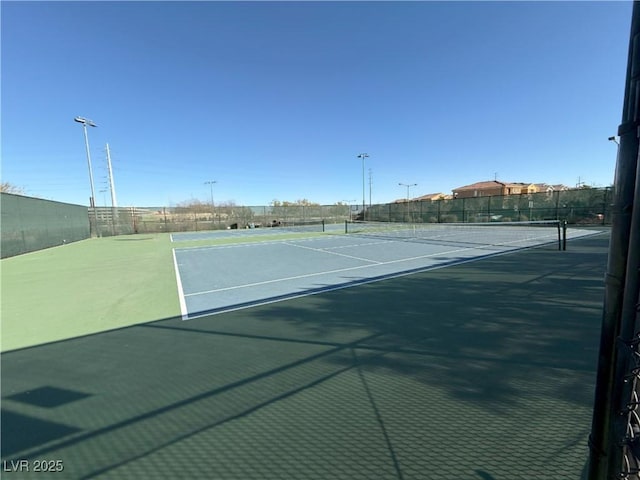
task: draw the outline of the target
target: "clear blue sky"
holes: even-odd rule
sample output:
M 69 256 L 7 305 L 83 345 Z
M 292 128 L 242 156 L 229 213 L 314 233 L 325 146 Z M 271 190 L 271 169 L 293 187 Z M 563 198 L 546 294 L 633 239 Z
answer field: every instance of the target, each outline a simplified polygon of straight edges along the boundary
M 410 196 L 439 192 L 483 180 L 556 183 L 607 186 L 613 182 L 617 146 L 606 139 L 615 134 L 621 120 L 632 5 L 631 1 L 611 2 L 71 2 L 2 2 L 2 179 L 23 188 L 28 195 L 87 205 L 90 189 L 82 126 L 72 120 L 78 115 L 94 120 L 98 126 L 89 131 L 97 204 L 107 203 L 105 143 L 110 145 L 119 205 L 168 206 L 194 198 L 210 202 L 209 180 L 215 180 L 214 201 L 251 205 L 269 204 L 273 199 L 293 201 L 304 198 L 323 204 L 362 199 L 362 161 L 356 155 L 366 151 L 366 198 L 369 202 L 369 168 L 372 173 L 372 202 L 381 203 L 407 196 L 398 183 L 417 183 Z

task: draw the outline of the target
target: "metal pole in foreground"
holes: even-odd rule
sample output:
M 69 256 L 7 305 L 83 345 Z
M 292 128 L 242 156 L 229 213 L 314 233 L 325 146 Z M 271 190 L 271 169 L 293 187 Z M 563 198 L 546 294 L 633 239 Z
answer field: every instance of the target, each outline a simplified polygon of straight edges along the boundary
M 365 220 L 365 158 L 369 157 L 370 156 L 366 153 L 362 153 L 358 155 L 357 156 L 357 157 L 362 159 L 362 216 L 363 216 L 362 220 Z
M 87 125 L 94 127 L 98 126 L 92 121 L 79 116 L 74 118 L 74 122 L 75 121 L 82 124 L 83 126 L 88 166 L 90 182 L 91 190 L 91 207 L 95 207 L 95 193 L 93 177 L 91 160 L 87 129 Z
M 636 181 L 639 146 L 638 137 L 640 124 L 637 94 L 640 81 L 640 4 L 634 1 L 632 15 L 622 121 L 618 131 L 620 142 L 615 174 L 610 245 L 605 280 L 605 292 L 592 424 L 589 440 L 590 453 L 587 474 L 589 480 L 601 480 L 619 478 L 623 467 L 623 445 L 627 423 L 625 416 L 621 415 L 629 401 L 630 382 L 625 380 L 625 366 L 629 361 L 629 340 L 633 340 L 635 326 L 632 318 L 625 319 L 622 313 L 626 287 L 627 267 L 629 256 L 632 216 Z

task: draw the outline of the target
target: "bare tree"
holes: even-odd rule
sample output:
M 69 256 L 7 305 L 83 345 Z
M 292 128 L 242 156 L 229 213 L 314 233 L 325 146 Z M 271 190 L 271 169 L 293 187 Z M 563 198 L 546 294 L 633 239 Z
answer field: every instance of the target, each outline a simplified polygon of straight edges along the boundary
M 12 184 L 9 182 L 0 182 L 0 192 L 6 193 L 19 194 L 25 194 L 25 192 L 23 188 Z

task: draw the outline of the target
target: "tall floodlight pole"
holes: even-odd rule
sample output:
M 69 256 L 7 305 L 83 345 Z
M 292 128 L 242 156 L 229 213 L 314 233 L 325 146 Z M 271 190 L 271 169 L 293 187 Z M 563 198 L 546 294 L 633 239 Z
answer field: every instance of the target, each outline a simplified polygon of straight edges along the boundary
M 211 200 L 212 216 L 212 227 L 215 220 L 215 212 L 213 194 L 213 185 L 217 183 L 218 182 L 214 180 L 212 181 L 208 181 L 204 182 L 205 184 L 206 185 L 210 185 Z
M 417 185 L 416 183 L 412 184 L 410 184 L 398 183 L 399 186 L 403 186 L 407 188 L 407 200 L 406 198 L 407 205 L 407 219 L 409 222 L 410 218 L 409 202 L 410 200 L 410 188 Z
M 366 153 L 362 153 L 357 155 L 357 157 L 362 159 L 362 209 L 363 221 L 365 218 L 365 158 L 367 158 L 370 156 Z
M 90 180 L 91 192 L 90 206 L 95 208 L 95 193 L 93 177 L 91 160 L 87 129 L 87 125 L 94 127 L 98 126 L 92 121 L 88 119 L 79 116 L 74 118 L 75 121 L 82 124 L 83 126 L 85 142 L 87 159 L 88 163 L 89 176 Z

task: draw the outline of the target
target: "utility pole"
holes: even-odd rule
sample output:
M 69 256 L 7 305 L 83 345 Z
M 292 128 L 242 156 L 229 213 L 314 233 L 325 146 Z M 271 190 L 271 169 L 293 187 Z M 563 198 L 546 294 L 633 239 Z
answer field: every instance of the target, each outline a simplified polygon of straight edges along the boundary
M 117 207 L 117 203 L 116 196 L 114 181 L 113 177 L 111 160 L 110 153 L 109 145 L 107 142 L 106 147 L 107 160 L 108 172 L 108 177 L 111 196 L 112 207 L 115 208 Z
M 372 171 L 370 167 L 369 169 L 369 205 L 370 209 L 372 205 Z
M 362 153 L 357 155 L 357 157 L 362 159 L 362 219 L 365 220 L 365 165 L 365 158 L 367 158 L 370 156 L 366 153 Z
M 111 195 L 112 211 L 111 220 L 112 218 L 112 231 L 113 235 L 117 235 L 117 229 L 115 226 L 119 224 L 118 220 L 118 216 L 117 203 L 111 163 L 109 145 L 107 142 L 106 147 L 107 160 L 108 172 L 108 177 L 109 187 Z
M 206 185 L 210 185 L 211 202 L 212 216 L 212 227 L 213 229 L 215 218 L 215 211 L 213 195 L 213 185 L 217 183 L 218 182 L 214 180 L 212 181 L 207 181 L 203 183 Z
M 410 206 L 410 188 L 417 185 L 416 183 L 412 184 L 397 183 L 400 187 L 401 186 L 407 187 L 407 197 L 406 201 L 407 205 L 407 221 L 410 221 L 410 209 L 409 204 Z

